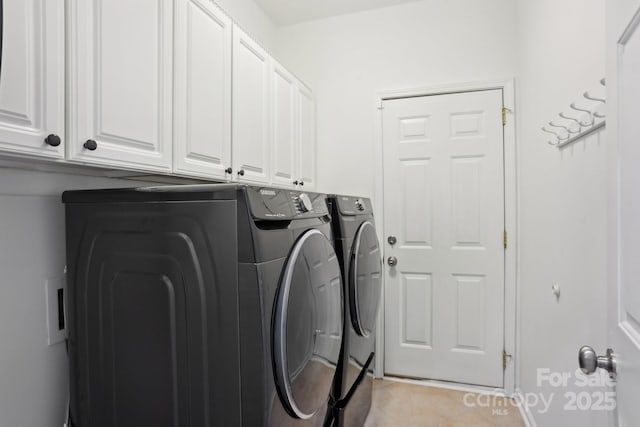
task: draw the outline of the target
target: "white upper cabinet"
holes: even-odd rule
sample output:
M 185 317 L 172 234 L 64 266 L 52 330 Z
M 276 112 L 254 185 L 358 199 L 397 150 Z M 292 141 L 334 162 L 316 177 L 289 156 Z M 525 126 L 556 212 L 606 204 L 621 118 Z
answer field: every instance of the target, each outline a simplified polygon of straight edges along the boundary
M 171 172 L 172 135 L 173 27 L 173 2 L 165 0 L 85 0 L 68 2 L 69 62 L 68 131 L 67 158 L 72 161 L 106 166 L 140 170 L 166 172 Z
M 316 185 L 315 174 L 316 157 L 315 140 L 316 133 L 315 124 L 315 104 L 313 95 L 311 91 L 299 82 L 297 89 L 297 102 L 298 106 L 297 110 L 298 136 L 298 152 L 297 156 L 298 172 L 297 180 L 304 189 L 314 189 Z
M 0 150 L 9 153 L 20 154 L 34 157 L 63 158 L 65 141 L 65 104 L 64 83 L 65 79 L 64 18 L 64 0 L 4 0 L 4 16 L 2 66 L 0 78 Z
M 185 175 L 215 178 L 230 177 L 231 166 L 231 77 L 232 21 L 209 0 L 176 0 L 174 85 L 174 147 L 173 156 L 174 172 Z
M 272 88 L 271 107 L 271 130 L 272 140 L 271 149 L 272 153 L 271 160 L 271 182 L 275 184 L 292 187 L 296 185 L 297 153 L 296 147 L 297 143 L 296 124 L 296 81 L 292 75 L 274 60 L 271 75 Z
M 271 62 L 270 56 L 254 41 L 239 28 L 234 25 L 233 36 L 233 82 L 232 121 L 233 143 L 233 176 L 240 181 L 249 181 L 259 183 L 270 183 L 269 167 L 270 159 L 269 121 L 270 91 L 269 87 Z

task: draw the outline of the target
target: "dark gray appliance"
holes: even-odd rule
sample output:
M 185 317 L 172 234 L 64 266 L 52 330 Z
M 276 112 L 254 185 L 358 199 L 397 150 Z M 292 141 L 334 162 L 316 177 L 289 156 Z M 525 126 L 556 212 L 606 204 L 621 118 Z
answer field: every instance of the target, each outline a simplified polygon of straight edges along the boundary
M 376 325 L 381 290 L 382 270 L 381 251 L 375 228 L 372 205 L 369 199 L 360 197 L 332 195 L 326 197 L 332 218 L 334 245 L 340 260 L 345 300 L 343 343 L 338 367 L 340 374 L 334 385 L 333 395 L 335 426 L 359 426 L 363 425 L 371 407 Z
M 68 277 L 68 312 L 71 389 L 71 415 L 74 427 L 108 427 L 301 426 L 321 425 L 326 416 L 329 396 L 337 365 L 342 337 L 342 289 L 339 263 L 330 242 L 330 221 L 324 195 L 277 189 L 221 184 L 65 192 Z

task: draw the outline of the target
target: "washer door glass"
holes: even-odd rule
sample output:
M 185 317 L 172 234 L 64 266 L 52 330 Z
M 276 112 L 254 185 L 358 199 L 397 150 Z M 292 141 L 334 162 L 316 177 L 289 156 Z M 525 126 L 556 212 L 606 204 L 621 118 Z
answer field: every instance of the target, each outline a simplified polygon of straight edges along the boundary
M 380 247 L 374 227 L 371 222 L 367 221 L 361 224 L 356 233 L 350 256 L 348 281 L 351 319 L 353 327 L 358 335 L 368 337 L 375 329 L 376 320 L 381 291 L 381 281 L 382 267 Z
M 295 418 L 309 419 L 326 404 L 336 370 L 342 336 L 342 289 L 339 263 L 330 242 L 320 231 L 313 229 L 304 233 L 296 242 L 288 257 L 281 275 L 276 297 L 272 331 L 274 374 L 278 393 L 287 412 Z

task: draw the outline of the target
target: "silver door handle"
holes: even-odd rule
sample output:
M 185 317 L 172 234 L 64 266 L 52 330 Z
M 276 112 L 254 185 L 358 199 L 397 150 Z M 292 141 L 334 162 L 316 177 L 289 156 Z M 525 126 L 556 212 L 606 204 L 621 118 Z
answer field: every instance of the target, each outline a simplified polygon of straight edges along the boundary
M 598 356 L 592 347 L 588 346 L 584 346 L 580 348 L 578 356 L 580 368 L 584 374 L 590 375 L 593 374 L 597 368 L 605 369 L 609 374 L 610 378 L 615 379 L 616 375 L 616 360 L 612 349 L 607 349 L 606 356 Z
M 388 265 L 392 267 L 396 266 L 398 261 L 396 257 L 394 256 L 389 256 L 387 260 Z

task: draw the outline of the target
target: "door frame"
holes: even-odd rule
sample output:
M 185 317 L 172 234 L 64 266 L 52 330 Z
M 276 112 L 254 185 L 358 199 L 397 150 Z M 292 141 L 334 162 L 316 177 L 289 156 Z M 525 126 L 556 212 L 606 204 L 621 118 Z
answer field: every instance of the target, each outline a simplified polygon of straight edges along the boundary
M 499 89 L 503 90 L 503 105 L 507 110 L 507 119 L 504 128 L 504 157 L 505 229 L 508 235 L 508 243 L 505 254 L 504 347 L 508 355 L 502 391 L 509 395 L 515 393 L 518 380 L 516 368 L 518 364 L 519 345 L 518 316 L 520 302 L 517 287 L 518 236 L 517 219 L 517 157 L 515 115 L 515 83 L 513 78 L 492 80 L 448 83 L 411 88 L 376 91 L 374 97 L 374 159 L 377 170 L 383 171 L 375 177 L 374 190 L 376 225 L 377 233 L 384 241 L 384 183 L 383 130 L 382 101 L 393 99 Z M 384 334 L 385 323 L 384 302 L 380 306 L 376 335 L 376 354 L 383 356 L 375 359 L 375 378 L 384 378 Z M 385 281 L 383 277 L 381 293 L 385 295 Z M 387 247 L 381 242 L 382 248 Z

